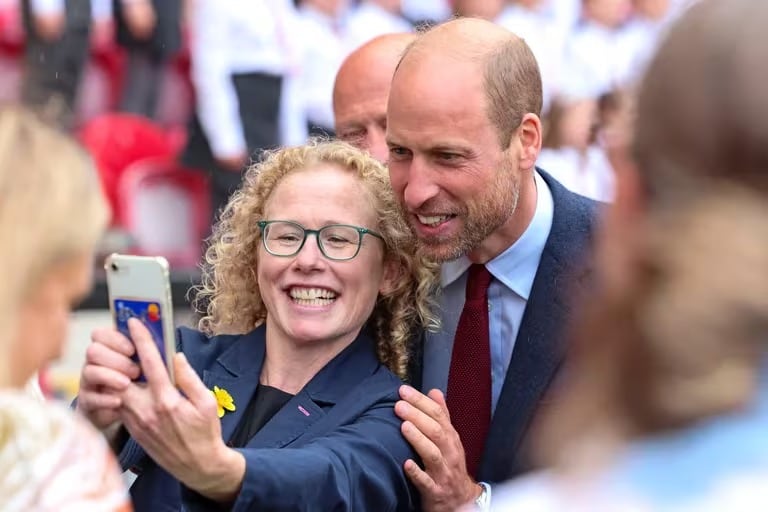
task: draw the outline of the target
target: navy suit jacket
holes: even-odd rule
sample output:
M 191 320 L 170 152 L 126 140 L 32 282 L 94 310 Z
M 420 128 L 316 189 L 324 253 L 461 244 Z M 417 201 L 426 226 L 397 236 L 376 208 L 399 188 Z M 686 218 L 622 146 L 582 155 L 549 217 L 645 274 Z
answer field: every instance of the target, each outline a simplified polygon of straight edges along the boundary
M 358 511 L 366 510 L 405 511 L 414 509 L 416 496 L 403 472 L 403 462 L 416 456 L 400 431 L 401 423 L 393 411 L 401 381 L 377 360 L 373 339 L 361 333 L 358 339 L 330 362 L 261 429 L 241 451 L 246 459 L 246 472 L 240 493 L 231 509 L 237 511 L 254 510 L 299 511 L 311 510 Z M 260 327 L 247 335 L 222 335 L 208 339 L 198 331 L 182 328 L 177 332 L 181 348 L 208 388 L 218 386 L 227 390 L 234 399 L 237 411 L 226 413 L 221 419 L 223 439 L 230 438 L 257 386 L 265 354 L 265 327 Z M 124 468 L 133 467 L 140 473 L 130 491 L 137 511 L 218 510 L 223 508 L 184 487 L 173 477 L 153 462 L 133 440 L 129 440 L 119 455 Z
M 543 252 L 521 323 L 505 380 L 491 423 L 477 477 L 481 481 L 493 483 L 502 482 L 531 469 L 530 461 L 525 452 L 525 440 L 532 420 L 564 360 L 564 330 L 571 316 L 573 296 L 581 291 L 588 281 L 589 267 L 587 257 L 591 249 L 592 233 L 599 203 L 569 191 L 541 169 L 537 169 L 549 187 L 552 194 L 554 206 L 552 227 Z M 420 389 L 423 367 L 423 352 L 411 355 L 410 382 Z

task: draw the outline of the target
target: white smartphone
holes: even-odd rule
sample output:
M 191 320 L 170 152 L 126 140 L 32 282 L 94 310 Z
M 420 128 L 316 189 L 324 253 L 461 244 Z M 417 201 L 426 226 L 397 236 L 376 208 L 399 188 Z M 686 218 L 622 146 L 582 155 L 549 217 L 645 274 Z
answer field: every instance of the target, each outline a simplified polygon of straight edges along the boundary
M 151 333 L 160 354 L 170 375 L 171 381 L 175 383 L 172 361 L 175 351 L 175 336 L 168 261 L 162 257 L 155 257 L 112 254 L 106 258 L 105 263 L 110 308 L 116 328 L 130 339 L 127 323 L 129 318 L 135 317 L 142 321 Z M 136 380 L 145 381 L 143 375 Z

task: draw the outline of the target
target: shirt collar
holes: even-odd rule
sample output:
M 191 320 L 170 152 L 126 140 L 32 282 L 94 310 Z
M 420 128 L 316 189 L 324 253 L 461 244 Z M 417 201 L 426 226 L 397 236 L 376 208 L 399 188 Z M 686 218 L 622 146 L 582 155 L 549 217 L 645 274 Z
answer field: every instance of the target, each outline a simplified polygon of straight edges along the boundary
M 539 265 L 539 261 L 551 229 L 554 210 L 552 195 L 547 185 L 538 172 L 534 172 L 537 194 L 537 202 L 533 218 L 524 232 L 510 247 L 486 264 L 487 269 L 499 281 L 525 300 L 528 300 L 535 276 Z M 444 263 L 441 267 L 441 286 L 445 288 L 455 281 L 470 267 L 471 262 L 465 255 L 457 259 Z

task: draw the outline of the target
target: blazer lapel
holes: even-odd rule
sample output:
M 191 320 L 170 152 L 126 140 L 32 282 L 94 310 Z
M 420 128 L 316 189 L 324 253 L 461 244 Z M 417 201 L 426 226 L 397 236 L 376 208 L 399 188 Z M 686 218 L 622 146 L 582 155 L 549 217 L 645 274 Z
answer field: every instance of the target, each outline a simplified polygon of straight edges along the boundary
M 312 400 L 305 387 L 285 404 L 253 437 L 246 446 L 250 448 L 280 448 L 293 441 L 305 432 L 316 422 L 325 415 L 324 410 Z
M 375 371 L 379 364 L 373 349 L 374 345 L 372 339 L 362 333 L 351 345 L 346 348 L 317 373 L 300 392 L 288 401 L 256 434 L 247 445 L 248 448 L 277 448 L 285 446 L 301 436 L 326 414 L 326 410 L 334 405 L 355 388 L 359 382 Z
M 225 390 L 232 396 L 236 408 L 235 411 L 226 411 L 221 419 L 222 437 L 226 442 L 230 439 L 236 427 L 241 420 L 249 402 L 258 384 L 265 353 L 264 329 L 262 328 L 242 337 L 227 350 L 221 354 L 212 367 L 203 371 L 203 381 L 208 388 L 212 390 L 216 386 Z
M 517 337 L 510 363 L 489 430 L 479 474 L 479 480 L 493 482 L 503 481 L 523 470 L 518 452 L 536 409 L 564 359 L 564 331 L 570 315 L 570 298 L 583 281 L 584 267 L 579 265 L 589 249 L 591 228 L 597 203 L 581 201 L 546 174 L 540 171 L 552 192 L 554 204 L 553 224 L 545 246 Z

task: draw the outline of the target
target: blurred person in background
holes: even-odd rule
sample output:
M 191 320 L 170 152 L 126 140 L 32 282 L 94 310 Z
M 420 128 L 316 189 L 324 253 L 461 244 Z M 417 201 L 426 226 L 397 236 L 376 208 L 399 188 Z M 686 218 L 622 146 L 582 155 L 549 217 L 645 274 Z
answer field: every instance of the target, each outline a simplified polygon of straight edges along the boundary
M 212 210 L 214 217 L 226 203 L 230 194 L 240 183 L 243 172 L 252 157 L 258 158 L 259 151 L 276 147 L 280 144 L 281 105 L 285 78 L 291 72 L 294 53 L 291 38 L 296 33 L 293 25 L 295 14 L 291 0 L 194 0 L 191 19 L 191 69 L 196 101 L 196 115 L 191 127 L 187 146 L 182 156 L 183 164 L 210 171 Z
M 297 35 L 300 45 L 300 65 L 298 82 L 294 92 L 297 98 L 294 103 L 301 109 L 310 135 L 334 135 L 333 107 L 332 103 L 334 79 L 343 61 L 352 49 L 348 47 L 346 39 L 348 26 L 347 17 L 350 0 L 300 0 L 298 10 L 298 31 Z
M 506 4 L 506 0 L 453 0 L 452 4 L 455 15 L 462 17 L 475 17 L 490 21 L 495 21 L 503 10 Z
M 430 24 L 442 22 L 450 18 L 451 14 L 451 6 L 452 0 L 401 0 L 401 8 L 404 16 L 415 25 Z
M 495 18 L 496 23 L 524 39 L 531 48 L 537 60 L 542 77 L 543 95 L 543 104 L 542 111 L 546 113 L 549 109 L 551 98 L 557 89 L 562 58 L 570 27 L 565 28 L 563 23 L 547 9 L 548 4 L 547 0 L 512 0 L 507 2 L 507 6 Z
M 597 101 L 591 98 L 571 98 L 561 96 L 556 98 L 544 120 L 544 131 L 542 147 L 537 163 L 571 191 L 599 201 L 609 201 L 613 198 L 614 186 L 614 173 L 602 147 L 597 144 L 596 137 L 598 118 Z
M 225 209 L 208 250 L 198 302 L 202 316 L 199 330 L 180 328 L 174 374 L 182 396 L 172 384 L 149 334 L 138 321 L 130 328 L 149 387 L 128 383 L 140 373 L 131 359 L 134 345 L 113 328 L 95 332 L 86 357 L 78 406 L 98 427 L 110 431 L 116 445 L 123 444 L 121 462 L 139 474 L 130 491 L 138 510 L 211 510 L 373 510 L 408 511 L 416 509 L 418 498 L 401 468 L 414 453 L 400 431 L 400 422 L 393 411 L 416 334 L 433 325 L 432 299 L 437 279 L 436 266 L 418 256 L 412 234 L 398 211 L 385 166 L 346 143 L 334 140 L 278 150 L 250 169 L 242 186 Z M 117 396 L 121 407 L 103 407 L 104 400 Z
M 142 115 L 151 119 L 155 118 L 157 101 L 165 67 L 169 60 L 181 47 L 181 28 L 182 0 L 113 0 L 113 9 L 116 28 L 116 36 L 118 44 L 127 50 L 127 61 L 120 105 L 121 111 Z
M 634 163 L 623 157 L 616 159 L 629 165 L 619 166 L 616 202 L 606 218 L 598 249 L 600 293 L 577 332 L 577 350 L 565 382 L 567 397 L 545 422 L 538 454 L 555 468 L 500 489 L 494 502 L 496 510 L 557 511 L 710 511 L 751 512 L 763 509 L 768 501 L 768 279 L 768 133 L 768 99 L 763 86 L 768 49 L 762 42 L 768 27 L 768 2 L 701 0 L 674 26 L 650 66 L 638 98 L 633 147 Z
M 0 307 L 3 316 L 0 329 L 0 477 L 0 509 L 5 512 L 94 510 L 114 512 L 132 510 L 114 457 L 104 438 L 85 421 L 61 405 L 30 397 L 23 389 L 31 377 L 61 355 L 71 309 L 90 291 L 92 277 L 93 252 L 107 222 L 108 208 L 101 194 L 97 175 L 87 155 L 64 136 L 19 108 L 2 108 L 0 113 L 0 239 L 3 245 L 0 261 L 5 272 Z
M 563 67 L 559 75 L 562 87 L 567 89 L 579 97 L 590 97 L 596 99 L 601 95 L 619 87 L 625 86 L 632 77 L 632 68 L 635 59 L 633 42 L 626 30 L 626 23 L 629 19 L 632 7 L 631 0 L 582 0 L 582 18 L 568 38 L 563 55 Z
M 90 47 L 89 39 L 91 23 L 91 0 L 22 0 L 23 23 L 26 34 L 23 81 L 21 88 L 23 104 L 42 112 L 45 117 L 65 128 L 71 128 L 74 121 L 75 104 L 78 90 Z
M 353 50 L 378 36 L 391 33 L 411 32 L 414 26 L 402 16 L 402 0 L 363 0 L 360 4 L 352 9 L 347 19 L 346 43 L 349 49 Z
M 628 42 L 628 50 L 632 59 L 630 64 L 629 77 L 630 83 L 640 81 L 647 66 L 673 22 L 679 17 L 684 7 L 679 1 L 669 0 L 633 0 L 633 14 L 626 28 L 626 35 Z
M 387 162 L 389 154 L 389 149 L 386 143 L 387 105 L 393 74 L 405 50 L 416 38 L 415 34 L 399 33 L 379 36 L 352 52 L 343 63 L 335 79 L 333 98 L 335 128 L 338 138 L 368 152 L 379 161 Z

